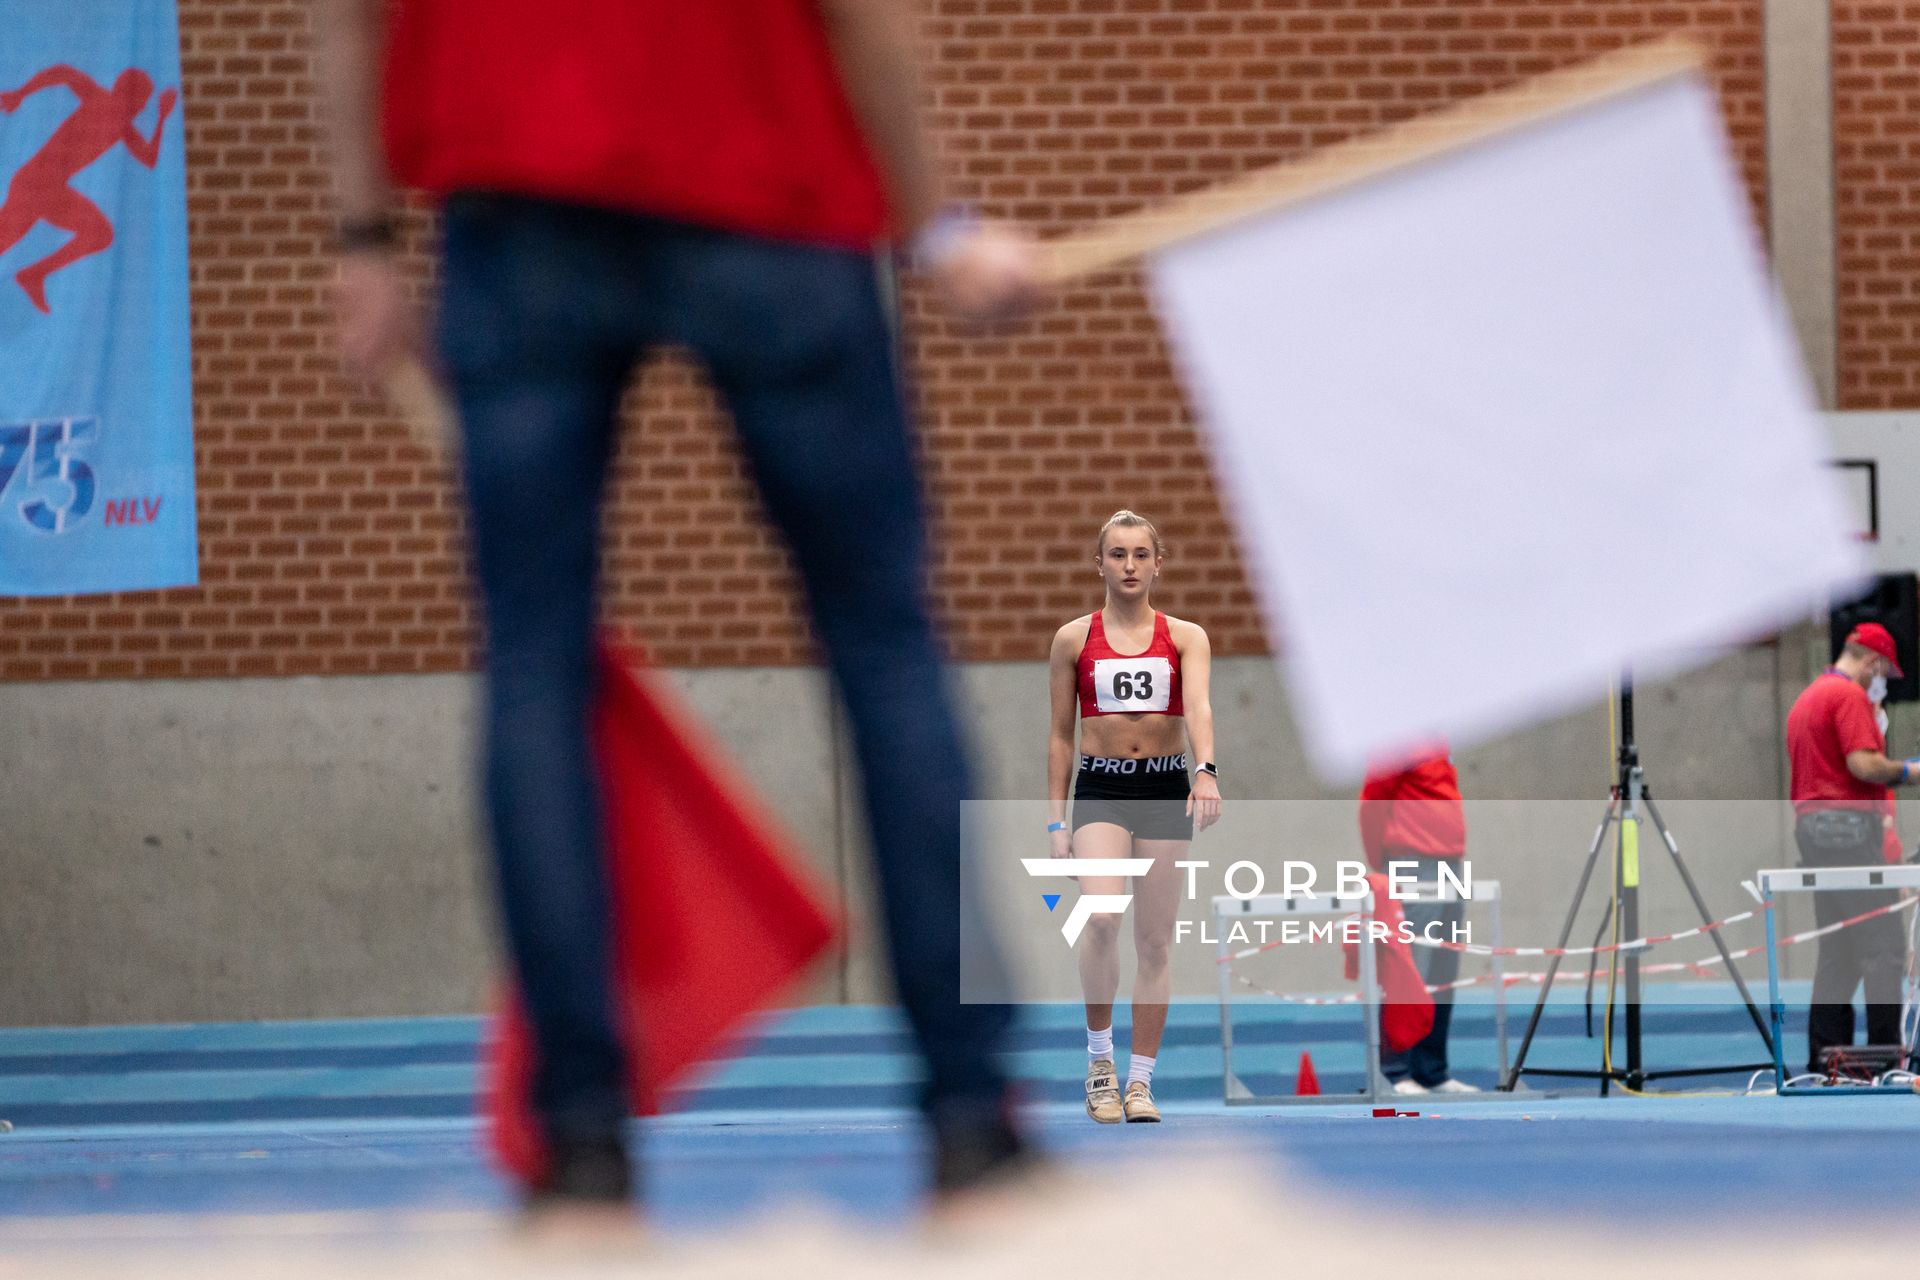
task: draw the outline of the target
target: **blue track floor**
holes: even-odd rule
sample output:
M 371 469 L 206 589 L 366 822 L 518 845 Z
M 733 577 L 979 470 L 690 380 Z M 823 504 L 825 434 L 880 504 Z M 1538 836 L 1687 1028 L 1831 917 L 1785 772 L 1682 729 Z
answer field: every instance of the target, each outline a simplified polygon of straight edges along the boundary
M 1762 1216 L 1904 1211 L 1920 1197 L 1920 1096 L 1592 1098 L 1590 1088 L 1541 1080 L 1536 1088 L 1578 1088 L 1590 1096 L 1447 1104 L 1402 1099 L 1421 1119 L 1376 1120 L 1362 1106 L 1228 1107 L 1220 1102 L 1219 1017 L 1211 1006 L 1178 1006 L 1156 1081 L 1167 1124 L 1105 1128 L 1087 1122 L 1077 1102 L 1085 1059 L 1074 1008 L 1030 1011 L 1014 1057 L 1038 1137 L 1067 1164 L 1229 1150 L 1332 1193 L 1490 1218 L 1732 1224 Z M 15 1126 L 0 1138 L 0 1220 L 82 1215 L 489 1209 L 509 1203 L 480 1150 L 472 1105 L 479 1023 L 469 1019 L 0 1031 L 0 1114 Z M 665 1117 L 644 1123 L 648 1202 L 662 1223 L 719 1225 L 787 1201 L 813 1201 L 862 1219 L 899 1221 L 920 1194 L 919 1137 L 904 1106 L 912 1065 L 892 1010 L 823 1007 L 779 1016 Z M 1247 1008 L 1236 1039 L 1236 1066 L 1254 1088 L 1290 1093 L 1300 1052 L 1311 1052 L 1327 1092 L 1355 1087 L 1361 1062 L 1350 1012 L 1267 1006 Z M 1759 1060 L 1762 1049 L 1743 1008 L 1647 1009 L 1649 1063 L 1674 1066 Z M 1552 1010 L 1533 1064 L 1592 1067 L 1599 1056 L 1576 1005 Z M 1454 1038 L 1458 1075 L 1491 1085 L 1495 1059 L 1487 1008 L 1462 1006 Z M 1743 1088 L 1745 1072 L 1688 1087 Z

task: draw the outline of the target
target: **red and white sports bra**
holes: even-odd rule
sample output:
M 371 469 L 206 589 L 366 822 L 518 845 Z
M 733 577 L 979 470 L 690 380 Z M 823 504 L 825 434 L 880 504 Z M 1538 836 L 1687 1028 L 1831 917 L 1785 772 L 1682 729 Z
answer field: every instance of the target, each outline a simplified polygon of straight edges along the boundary
M 1155 610 L 1153 636 L 1148 649 L 1137 655 L 1117 654 L 1106 637 L 1101 611 L 1092 614 L 1089 632 L 1078 660 L 1078 686 L 1081 718 L 1104 715 L 1150 713 L 1183 716 L 1180 661 L 1165 615 Z

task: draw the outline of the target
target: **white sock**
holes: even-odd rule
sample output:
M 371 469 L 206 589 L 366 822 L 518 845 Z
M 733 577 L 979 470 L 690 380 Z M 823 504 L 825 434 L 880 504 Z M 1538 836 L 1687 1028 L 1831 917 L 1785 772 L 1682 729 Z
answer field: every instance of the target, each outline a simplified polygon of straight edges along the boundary
M 1113 1031 L 1111 1026 L 1097 1031 L 1089 1027 L 1087 1033 L 1088 1052 L 1091 1060 L 1112 1060 L 1114 1056 L 1113 1041 Z
M 1128 1079 L 1129 1084 L 1137 1082 L 1150 1085 L 1156 1063 L 1155 1057 L 1136 1054 L 1130 1056 Z

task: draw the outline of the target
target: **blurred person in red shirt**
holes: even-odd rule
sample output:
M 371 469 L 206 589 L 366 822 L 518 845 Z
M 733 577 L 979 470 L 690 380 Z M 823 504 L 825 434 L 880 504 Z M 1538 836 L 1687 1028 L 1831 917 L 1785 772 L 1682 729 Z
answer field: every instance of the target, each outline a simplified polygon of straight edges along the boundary
M 483 771 L 497 898 L 536 1053 L 532 1092 L 552 1166 L 529 1190 L 529 1208 L 624 1209 L 632 1194 L 621 1045 L 609 984 L 611 943 L 601 801 L 587 736 L 594 699 L 602 508 L 622 398 L 637 362 L 665 347 L 691 352 L 733 420 L 747 470 L 792 555 L 789 565 L 845 709 L 859 763 L 894 981 L 920 1052 L 936 1194 L 964 1193 L 1015 1170 L 1023 1154 L 999 1060 L 1009 1011 L 960 1001 L 961 806 L 971 788 L 941 649 L 924 596 L 928 558 L 918 470 L 882 264 L 895 244 L 950 314 L 972 323 L 1014 316 L 1038 295 L 1038 254 L 1030 236 L 951 202 L 923 114 L 918 7 L 904 0 L 322 0 L 316 21 L 338 214 L 338 339 L 350 368 L 378 380 L 419 355 L 425 343 L 400 263 L 397 184 L 435 196 L 442 232 L 434 345 L 458 408 L 471 551 L 486 628 Z
M 1393 862 L 1424 886 L 1438 881 L 1441 863 L 1450 864 L 1461 880 L 1466 838 L 1464 810 L 1456 772 L 1444 746 L 1427 749 L 1410 762 L 1378 767 L 1368 776 L 1359 797 L 1359 827 L 1369 866 L 1383 873 Z M 1383 1053 L 1382 1069 L 1397 1094 L 1478 1092 L 1475 1087 L 1452 1077 L 1447 1044 L 1453 1000 L 1452 990 L 1435 991 L 1432 1030 L 1404 1053 Z M 1420 934 L 1452 941 L 1455 926 L 1465 919 L 1464 903 L 1457 901 L 1408 901 L 1400 904 L 1408 923 Z M 1460 953 L 1443 947 L 1415 946 L 1415 963 L 1427 986 L 1445 988 L 1459 977 Z

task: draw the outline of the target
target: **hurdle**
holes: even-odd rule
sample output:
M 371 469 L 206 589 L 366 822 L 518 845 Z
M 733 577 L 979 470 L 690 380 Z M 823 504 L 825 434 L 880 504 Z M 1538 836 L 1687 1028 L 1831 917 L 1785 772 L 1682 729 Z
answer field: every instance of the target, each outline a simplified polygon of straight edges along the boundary
M 1232 950 L 1228 941 L 1232 924 L 1255 920 L 1358 916 L 1360 938 L 1368 938 L 1375 913 L 1374 894 L 1370 891 L 1361 895 L 1264 894 L 1246 898 L 1218 894 L 1211 899 L 1215 930 L 1221 1024 L 1223 1101 L 1229 1105 L 1330 1104 L 1372 1103 L 1395 1096 L 1381 1069 L 1378 972 L 1372 944 L 1358 946 L 1360 970 L 1357 1004 L 1365 1021 L 1367 1085 L 1363 1091 L 1301 1097 L 1283 1094 L 1256 1094 L 1234 1070 L 1234 1044 Z M 1464 901 L 1489 904 L 1495 1020 L 1500 1076 L 1504 1078 L 1508 1060 L 1508 1035 L 1504 967 L 1501 955 L 1500 882 L 1475 879 Z M 1416 882 L 1400 902 L 1459 901 L 1462 897 L 1450 882 Z
M 1765 938 L 1776 1089 L 1780 1096 L 1855 1096 L 1865 1093 L 1913 1093 L 1913 1084 L 1851 1084 L 1844 1087 L 1790 1083 L 1796 1078 L 1788 1072 L 1785 1059 L 1785 1008 L 1780 991 L 1779 953 L 1776 924 L 1775 895 L 1784 893 L 1844 890 L 1897 890 L 1920 891 L 1920 865 L 1891 865 L 1824 868 L 1763 869 L 1756 877 L 1765 918 Z

